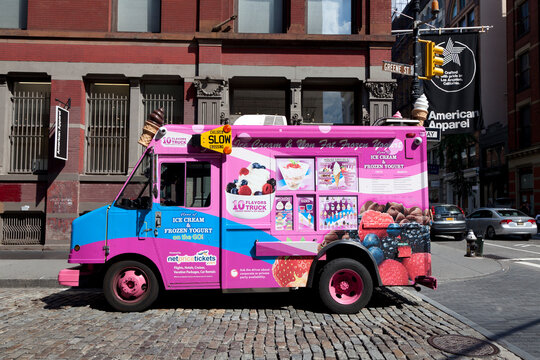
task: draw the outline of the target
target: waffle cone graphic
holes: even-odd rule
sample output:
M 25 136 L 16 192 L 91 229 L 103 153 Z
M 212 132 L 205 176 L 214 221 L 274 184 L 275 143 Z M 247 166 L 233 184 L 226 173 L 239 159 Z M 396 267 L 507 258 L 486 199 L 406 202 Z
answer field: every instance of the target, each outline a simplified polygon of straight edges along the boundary
M 153 111 L 147 118 L 143 127 L 143 134 L 139 137 L 138 143 L 146 147 L 147 147 L 157 132 L 164 122 L 163 118 L 164 116 L 164 108 L 160 108 Z

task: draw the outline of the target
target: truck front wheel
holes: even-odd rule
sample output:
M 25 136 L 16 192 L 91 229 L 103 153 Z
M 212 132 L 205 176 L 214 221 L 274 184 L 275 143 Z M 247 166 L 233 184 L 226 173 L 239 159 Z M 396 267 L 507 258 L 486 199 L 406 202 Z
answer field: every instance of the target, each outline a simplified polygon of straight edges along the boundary
M 159 287 L 157 279 L 153 271 L 145 264 L 135 261 L 121 261 L 112 265 L 105 274 L 103 286 L 105 298 L 112 307 L 119 311 L 126 312 L 147 310 L 157 298 L 159 294 Z
M 356 313 L 366 305 L 372 296 L 373 288 L 373 284 L 371 276 L 369 272 L 363 265 L 356 261 L 348 258 L 339 258 L 329 262 L 323 269 L 318 283 L 319 291 L 319 295 L 323 304 L 330 310 L 336 313 Z

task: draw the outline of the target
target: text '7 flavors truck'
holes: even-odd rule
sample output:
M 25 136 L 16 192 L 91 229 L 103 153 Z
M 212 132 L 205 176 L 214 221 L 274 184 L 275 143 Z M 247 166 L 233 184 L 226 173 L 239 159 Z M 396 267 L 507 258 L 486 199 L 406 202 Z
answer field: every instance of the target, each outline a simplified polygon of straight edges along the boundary
M 202 289 L 240 290 L 312 287 L 328 310 L 340 313 L 355 313 L 367 304 L 375 287 L 421 285 L 436 288 L 436 281 L 431 275 L 430 240 L 425 128 L 418 126 L 324 126 L 164 125 L 147 134 L 149 144 L 120 192 L 111 204 L 87 213 L 73 221 L 69 263 L 81 264 L 79 268 L 61 270 L 58 281 L 63 285 L 79 286 L 84 276 L 102 280 L 105 297 L 112 307 L 120 311 L 141 311 L 151 306 L 161 290 Z

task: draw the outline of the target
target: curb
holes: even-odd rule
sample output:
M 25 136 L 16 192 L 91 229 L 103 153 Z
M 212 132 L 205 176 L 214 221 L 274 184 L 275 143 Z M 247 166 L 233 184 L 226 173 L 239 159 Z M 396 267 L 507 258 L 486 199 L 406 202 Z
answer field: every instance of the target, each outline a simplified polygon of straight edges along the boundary
M 59 284 L 57 279 L 0 279 L 0 288 L 68 288 Z
M 459 314 L 434 300 L 420 293 L 413 293 L 411 290 L 407 289 L 411 294 L 418 297 L 422 300 L 432 305 L 442 311 L 448 315 L 457 319 L 480 333 L 488 339 L 493 342 L 499 344 L 515 354 L 525 360 L 537 360 L 537 358 L 518 347 L 504 340 L 497 337 L 497 335 L 477 324 L 471 320 Z

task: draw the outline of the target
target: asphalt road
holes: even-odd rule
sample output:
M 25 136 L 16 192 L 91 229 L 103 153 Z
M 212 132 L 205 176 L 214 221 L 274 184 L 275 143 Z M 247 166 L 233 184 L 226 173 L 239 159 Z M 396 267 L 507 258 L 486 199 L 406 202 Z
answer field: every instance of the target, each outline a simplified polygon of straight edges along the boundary
M 505 341 L 523 350 L 530 355 L 530 359 L 540 359 L 540 291 L 540 240 L 538 236 L 530 241 L 506 239 L 489 240 L 484 242 L 484 257 L 496 259 L 501 269 L 485 276 L 463 279 L 439 278 L 439 288 L 435 291 L 423 292 L 423 295 L 432 299 L 479 325 L 493 334 L 495 339 Z M 459 248 L 465 254 L 466 245 L 464 241 L 443 241 L 436 241 L 437 245 L 452 251 Z M 484 260 L 479 258 L 478 265 Z

